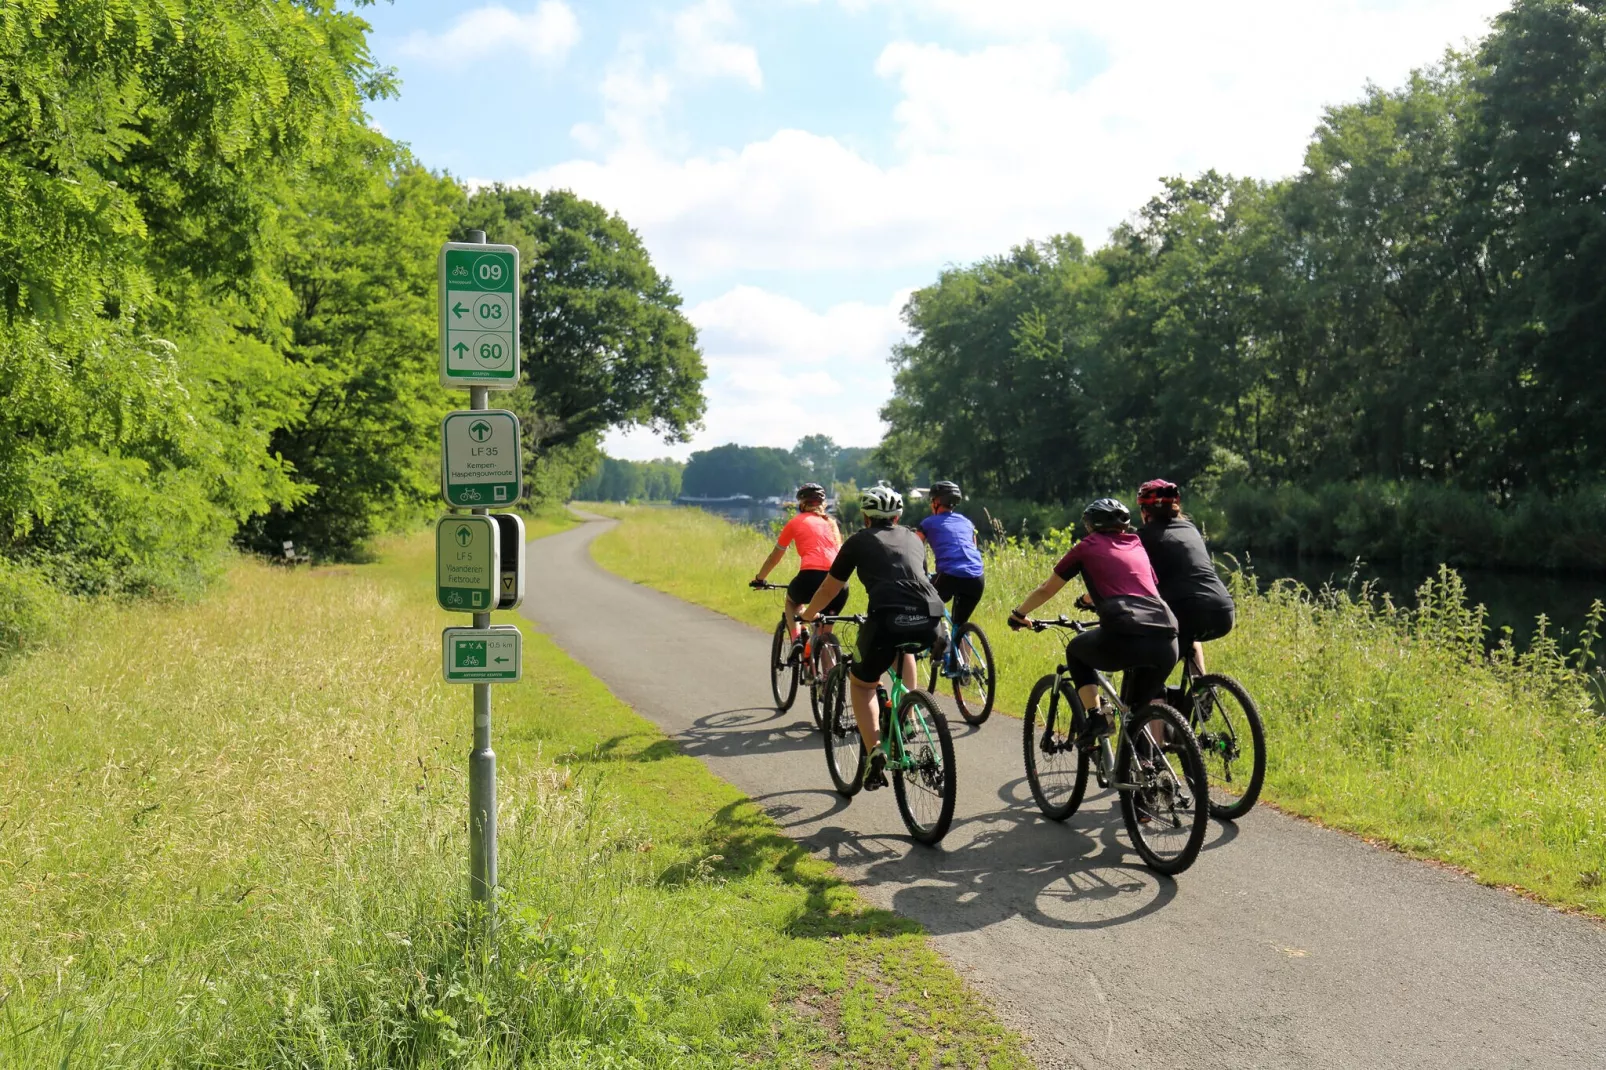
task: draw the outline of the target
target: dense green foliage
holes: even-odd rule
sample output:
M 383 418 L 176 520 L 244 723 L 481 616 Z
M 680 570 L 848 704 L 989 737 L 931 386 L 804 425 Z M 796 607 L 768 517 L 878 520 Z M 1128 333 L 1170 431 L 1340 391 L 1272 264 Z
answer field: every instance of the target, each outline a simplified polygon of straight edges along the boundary
M 564 497 L 596 460 L 595 437 L 607 427 L 643 425 L 681 436 L 701 413 L 701 361 L 675 295 L 622 220 L 567 193 L 486 192 L 474 197 L 368 126 L 366 103 L 395 89 L 368 51 L 366 22 L 334 0 L 20 0 L 0 6 L 0 520 L 0 645 L 10 646 L 50 615 L 50 592 L 157 594 L 192 592 L 214 574 L 230 542 L 277 553 L 285 539 L 317 557 L 354 558 L 376 534 L 413 519 L 436 504 L 438 418 L 464 400 L 436 382 L 435 263 L 441 241 L 496 218 L 525 251 L 526 386 L 514 392 L 531 431 L 533 496 Z
M 1451 56 L 1394 92 L 1373 88 L 1359 102 L 1329 109 L 1295 178 L 1267 184 L 1209 173 L 1173 181 L 1093 255 L 1073 236 L 1054 237 L 943 275 L 906 306 L 912 339 L 896 351 L 896 395 L 884 411 L 892 429 L 882 451 L 906 479 L 942 472 L 980 495 L 1068 503 L 1162 474 L 1199 489 L 1305 487 L 1353 484 L 1350 499 L 1362 513 L 1387 513 L 1373 499 L 1437 497 L 1474 522 L 1492 509 L 1531 514 L 1535 494 L 1562 499 L 1591 516 L 1606 511 L 1606 352 L 1606 221 L 1599 198 L 1606 162 L 1606 3 L 1518 0 L 1473 55 Z M 1336 551 L 1348 546 L 1330 515 L 1327 538 L 1296 520 L 1305 549 Z M 1582 540 L 1564 562 L 1598 567 L 1600 543 Z M 1528 563 L 1519 538 L 1510 556 L 1482 556 L 1484 562 Z M 1232 519 L 1260 525 L 1278 519 L 1239 511 Z
M 589 501 L 673 501 L 681 492 L 684 464 L 668 458 L 643 462 L 617 459 L 604 456 L 593 473 L 573 490 L 573 498 Z
M 495 185 L 471 196 L 453 237 L 466 240 L 469 230 L 484 230 L 489 241 L 518 246 L 524 271 L 521 302 L 523 387 L 511 393 L 506 403 L 521 416 L 531 486 L 540 496 L 565 497 L 601 455 L 597 444 L 602 432 L 612 427 L 646 427 L 672 442 L 685 441 L 705 410 L 702 386 L 706 374 L 693 327 L 680 311 L 681 299 L 667 278 L 657 273 L 638 235 L 618 216 L 563 189 L 541 193 Z

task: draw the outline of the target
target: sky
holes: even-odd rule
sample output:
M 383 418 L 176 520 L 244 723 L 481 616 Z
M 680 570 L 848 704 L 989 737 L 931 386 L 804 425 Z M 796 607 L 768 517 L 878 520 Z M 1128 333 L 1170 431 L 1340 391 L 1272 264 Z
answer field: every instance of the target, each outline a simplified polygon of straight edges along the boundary
M 679 456 L 726 442 L 789 447 L 806 434 L 826 433 L 843 445 L 875 445 L 884 430 L 877 412 L 891 394 L 890 349 L 905 336 L 899 313 L 910 291 L 934 282 L 941 272 L 1056 233 L 1075 232 L 1093 249 L 1158 191 L 1161 178 L 1211 169 L 1268 179 L 1295 173 L 1324 107 L 1359 98 L 1368 82 L 1390 87 L 1483 34 L 1505 0 L 944 0 L 507 0 L 497 3 L 397 0 L 365 8 L 377 60 L 400 74 L 401 96 L 372 106 L 374 123 L 424 161 L 467 181 L 568 188 L 623 216 L 684 299 L 708 369 L 705 427 L 673 447 L 643 430 L 609 433 L 603 445 L 615 457 Z

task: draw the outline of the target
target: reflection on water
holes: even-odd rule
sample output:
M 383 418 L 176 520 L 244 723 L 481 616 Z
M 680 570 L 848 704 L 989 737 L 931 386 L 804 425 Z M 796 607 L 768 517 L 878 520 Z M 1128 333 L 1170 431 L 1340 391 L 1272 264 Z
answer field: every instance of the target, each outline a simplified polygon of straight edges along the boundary
M 1490 641 L 1498 641 L 1503 627 L 1510 627 L 1518 648 L 1527 646 L 1540 613 L 1549 619 L 1548 633 L 1569 640 L 1578 633 L 1594 600 L 1606 601 L 1606 578 L 1549 573 L 1530 574 L 1466 569 L 1458 571 L 1466 585 L 1469 601 L 1486 606 Z M 1425 579 L 1437 572 L 1435 567 L 1344 563 L 1331 559 L 1299 559 L 1258 556 L 1242 561 L 1264 582 L 1282 578 L 1293 579 L 1314 591 L 1326 583 L 1358 593 L 1362 584 L 1371 581 L 1378 592 L 1389 594 L 1398 606 L 1415 607 L 1414 595 Z
M 735 522 L 767 531 L 775 522 L 783 520 L 787 513 L 786 505 L 762 499 L 735 498 L 699 501 L 682 500 L 676 503 L 680 506 L 700 508 Z

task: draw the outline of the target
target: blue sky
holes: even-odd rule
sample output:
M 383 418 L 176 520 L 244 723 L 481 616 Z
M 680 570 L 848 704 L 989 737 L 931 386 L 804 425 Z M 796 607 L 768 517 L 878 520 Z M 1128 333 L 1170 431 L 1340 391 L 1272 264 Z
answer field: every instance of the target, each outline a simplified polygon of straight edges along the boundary
M 1323 106 L 1356 98 L 1369 80 L 1389 86 L 1485 30 L 1499 0 L 1154 0 L 1138 6 L 1080 0 L 682 0 L 668 3 L 560 0 L 449 3 L 402 0 L 366 8 L 377 58 L 401 74 L 402 97 L 373 107 L 374 120 L 428 163 L 468 180 L 568 187 L 621 213 L 686 299 L 709 368 L 707 425 L 689 446 L 670 447 L 639 431 L 608 436 L 615 456 L 679 455 L 724 442 L 789 446 L 804 434 L 823 432 L 846 444 L 872 445 L 882 433 L 876 412 L 891 391 L 887 352 L 902 335 L 898 312 L 909 290 L 929 283 L 944 265 L 969 262 L 1029 239 L 1072 230 L 1093 246 L 1155 191 L 1160 177 L 1211 168 L 1267 178 L 1294 172 Z

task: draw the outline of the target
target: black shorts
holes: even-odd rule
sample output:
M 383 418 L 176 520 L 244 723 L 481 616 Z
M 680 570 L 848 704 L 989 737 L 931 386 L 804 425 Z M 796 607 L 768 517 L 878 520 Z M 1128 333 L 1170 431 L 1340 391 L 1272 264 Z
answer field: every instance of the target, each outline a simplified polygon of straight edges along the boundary
M 985 577 L 963 577 L 939 573 L 933 578 L 933 584 L 940 598 L 946 603 L 952 600 L 953 606 L 951 613 L 955 630 L 962 628 L 969 620 L 984 594 Z
M 1121 690 L 1123 701 L 1135 709 L 1159 695 L 1178 658 L 1177 638 L 1159 633 L 1138 636 L 1115 633 L 1104 627 L 1096 626 L 1073 637 L 1066 646 L 1067 665 L 1078 688 L 1096 683 L 1095 670 L 1124 672 Z
M 787 599 L 801 607 L 805 607 L 810 603 L 821 584 L 829 574 L 827 570 L 801 570 L 789 583 L 786 590 Z M 822 611 L 827 615 L 841 615 L 849 596 L 848 586 L 844 584 L 842 589 Z
M 1175 614 L 1179 627 L 1179 647 L 1185 654 L 1194 642 L 1207 642 L 1224 637 L 1232 631 L 1235 623 L 1234 607 L 1229 605 L 1194 609 L 1185 608 Z
M 852 674 L 862 682 L 873 683 L 889 670 L 903 651 L 898 647 L 910 644 L 919 644 L 919 649 L 928 649 L 936 637 L 939 618 L 915 614 L 891 614 L 880 612 L 869 615 L 865 623 L 860 627 Z M 925 624 L 918 624 L 913 628 L 906 627 L 892 628 L 892 621 L 912 620 L 923 616 Z

